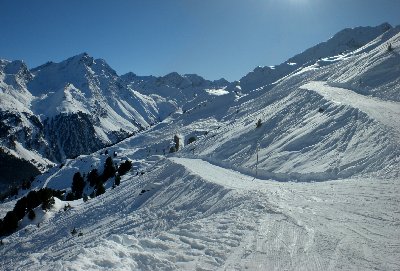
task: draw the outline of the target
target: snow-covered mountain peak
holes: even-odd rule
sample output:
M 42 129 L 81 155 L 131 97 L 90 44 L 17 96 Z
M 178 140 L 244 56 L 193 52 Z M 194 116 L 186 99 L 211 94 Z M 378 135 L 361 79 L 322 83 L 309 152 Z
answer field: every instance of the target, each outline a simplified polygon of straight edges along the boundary
M 290 65 L 286 63 L 283 63 L 277 66 L 265 66 L 263 67 L 259 66 L 240 79 L 240 85 L 241 89 L 245 92 L 256 89 L 263 86 L 270 84 L 283 77 L 293 71 L 299 66 L 295 65 Z
M 230 83 L 229 81 L 224 78 L 220 78 L 220 79 L 215 80 L 211 83 L 214 83 L 212 84 L 218 87 L 224 87 L 229 85 Z
M 167 86 L 181 89 L 186 88 L 192 85 L 191 81 L 186 77 L 183 76 L 176 72 L 172 72 L 168 74 L 157 79 L 157 83 L 160 85 L 165 85 Z
M 96 73 L 100 73 L 107 76 L 113 76 L 117 77 L 118 76 L 116 72 L 104 59 L 98 58 L 97 60 L 96 58 L 92 64 L 92 65 L 91 69 Z
M 198 87 L 206 85 L 209 81 L 204 79 L 203 77 L 196 74 L 186 74 L 182 76 L 192 81 L 191 82 L 191 85 L 194 87 Z
M 95 74 L 100 75 L 98 74 L 117 76 L 117 74 L 114 69 L 113 70 L 104 59 L 100 58 L 95 59 L 91 56 L 85 52 L 69 58 L 61 62 L 60 61 L 60 66 L 64 69 L 68 70 L 71 69 L 76 69 L 78 66 L 80 69 L 84 69 L 91 74 Z
M 220 88 L 225 87 L 230 84 L 230 82 L 223 78 L 218 79 L 218 80 L 211 81 L 206 79 L 199 75 L 195 74 L 185 74 L 182 76 L 190 80 L 192 88 L 193 87 L 202 87 L 206 88 L 209 87 Z
M 58 91 L 68 84 L 71 83 L 77 88 L 89 94 L 93 91 L 98 91 L 100 88 L 100 84 L 105 86 L 101 89 L 106 89 L 110 82 L 114 82 L 118 80 L 117 73 L 102 59 L 95 59 L 86 53 L 81 53 L 83 54 L 76 55 L 58 63 L 50 62 L 31 70 L 35 77 L 29 83 L 29 88 L 34 94 L 39 96 L 46 93 Z
M 327 81 L 332 85 L 351 89 L 363 95 L 374 96 L 385 100 L 400 101 L 400 74 L 399 69 L 400 57 L 399 53 L 400 45 L 400 27 L 396 27 L 391 29 L 363 47 L 353 53 L 348 57 L 333 65 Z M 354 68 L 355 61 L 361 68 Z
M 2 95 L 0 104 L 2 111 L 27 112 L 37 118 L 40 124 L 37 128 L 28 122 L 21 122 L 20 130 L 27 131 L 37 129 L 37 133 L 18 134 L 12 142 L 3 144 L 8 150 L 14 150 L 14 141 L 20 143 L 25 153 L 37 152 L 54 161 L 60 161 L 80 154 L 93 152 L 107 144 L 114 143 L 164 118 L 176 110 L 174 105 L 162 100 L 156 100 L 140 93 L 128 86 L 107 63 L 104 59 L 95 59 L 85 52 L 67 59 L 58 63 L 48 62 L 29 71 L 24 63 L 20 62 L 0 61 L 0 84 Z M 25 137 L 29 137 L 33 143 L 37 138 L 49 145 L 54 149 L 44 151 L 43 145 L 37 144 L 24 145 Z M 13 73 L 25 71 L 30 76 L 22 80 Z M 13 136 L 16 129 L 7 128 L 8 137 Z M 36 136 L 36 134 L 45 135 L 45 139 Z M 31 158 L 21 155 L 24 158 Z
M 28 81 L 28 80 L 32 79 L 32 75 L 24 61 L 19 60 L 9 61 L 5 60 L 1 60 L 0 69 L 0 71 L 8 75 L 15 76 L 19 78 L 20 79 Z
M 19 60 L 16 60 L 11 62 L 9 61 L 5 61 L 4 70 L 5 73 L 10 74 L 16 74 L 22 70 L 27 70 L 27 66 L 26 65 L 23 61 Z
M 80 54 L 73 56 L 62 62 L 71 63 L 83 63 L 86 65 L 91 66 L 94 62 L 94 58 L 89 55 L 89 54 L 85 52 Z
M 332 37 L 328 40 L 328 41 L 332 39 L 341 40 L 345 40 L 350 38 L 360 40 L 364 40 L 364 42 L 372 37 L 379 35 L 393 28 L 393 26 L 386 22 L 374 27 L 368 26 L 360 26 L 352 28 L 346 28 L 338 32 Z
M 363 46 L 377 37 L 381 35 L 392 28 L 391 24 L 384 23 L 375 27 L 363 27 L 347 28 L 340 31 L 328 40 L 308 49 L 301 53 L 289 59 L 288 62 L 292 62 L 301 65 L 314 62 L 319 59 L 324 57 L 333 56 L 355 50 Z
M 130 85 L 134 84 L 133 85 L 140 83 L 155 83 L 158 77 L 152 76 L 153 75 L 145 76 L 140 76 L 132 72 L 128 72 L 128 73 L 121 75 L 120 77 L 126 84 Z
M 245 91 L 249 91 L 264 86 L 272 84 L 279 79 L 303 66 L 313 64 L 321 58 L 334 56 L 356 50 L 356 49 L 360 48 L 384 33 L 392 29 L 391 25 L 387 23 L 382 24 L 374 27 L 365 27 L 347 28 L 340 31 L 328 40 L 318 44 L 291 58 L 279 65 L 275 66 L 256 67 L 253 71 L 240 79 L 241 88 Z
M 130 85 L 133 82 L 138 80 L 138 76 L 134 73 L 133 72 L 129 72 L 127 73 L 120 76 L 120 77 L 122 80 L 126 85 Z
M 206 79 L 199 75 L 195 74 L 184 74 L 182 75 L 176 72 L 172 72 L 166 75 L 159 77 L 151 76 L 139 76 L 133 72 L 129 72 L 119 77 L 127 84 L 133 87 L 138 89 L 140 92 L 148 94 L 159 94 L 160 88 L 162 88 L 161 93 L 165 90 L 164 88 L 179 90 L 198 89 L 213 88 L 222 88 L 227 86 L 231 83 L 223 78 L 217 80 L 211 81 Z

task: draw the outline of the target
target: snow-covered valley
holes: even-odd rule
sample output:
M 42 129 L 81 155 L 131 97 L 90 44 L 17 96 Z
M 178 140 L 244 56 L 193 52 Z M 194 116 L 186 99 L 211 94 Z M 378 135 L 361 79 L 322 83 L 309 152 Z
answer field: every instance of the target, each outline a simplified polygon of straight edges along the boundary
M 341 31 L 330 40 L 291 59 L 290 64 L 277 66 L 274 73 L 272 68 L 259 68 L 244 77 L 243 82 L 208 81 L 193 75 L 170 74 L 163 77 L 142 77 L 131 74 L 114 78 L 112 86 L 124 85 L 110 96 L 115 103 L 104 100 L 108 112 L 96 130 L 96 134 L 109 138 L 106 122 L 117 123 L 111 130 L 132 125 L 131 135 L 109 146 L 103 146 L 91 153 L 83 152 L 43 171 L 31 184 L 31 190 L 48 188 L 70 192 L 77 171 L 86 179 L 94 169 L 105 173 L 108 158 L 117 168 L 125 161 L 131 161 L 133 167 L 121 177 L 121 185 L 116 185 L 116 175 L 104 180 L 105 193 L 96 195 L 96 187 L 86 182 L 82 192 L 88 197 L 73 200 L 57 199 L 50 209 L 35 208 L 36 217 L 30 220 L 27 213 L 14 233 L 2 236 L 0 270 L 333 270 L 400 270 L 400 102 L 398 93 L 400 76 L 400 27 L 392 28 L 385 24 L 374 28 Z M 104 91 L 93 76 L 94 88 L 83 85 L 84 94 L 76 83 L 63 92 L 72 104 L 87 103 L 76 107 L 90 111 L 92 104 L 83 98 L 89 95 L 104 95 Z M 77 110 L 55 94 L 43 96 L 33 93 L 43 101 L 24 107 L 28 113 L 40 109 L 45 116 L 45 99 L 61 99 L 54 110 Z M 120 95 L 136 97 L 141 105 L 141 123 L 147 129 L 138 130 L 129 115 L 136 102 L 126 102 Z M 17 196 L 8 198 L 0 204 L 0 218 L 4 217 L 29 190 L 19 190 Z M 351 36 L 363 45 L 355 48 L 347 44 Z M 7 98 L 6 108 L 12 107 L 10 93 L 0 93 Z M 105 63 L 85 57 L 95 67 Z M 45 68 L 49 73 L 65 62 Z M 43 85 L 37 77 L 31 84 Z M 48 84 L 61 84 L 59 79 Z M 33 69 L 33 75 L 41 69 Z

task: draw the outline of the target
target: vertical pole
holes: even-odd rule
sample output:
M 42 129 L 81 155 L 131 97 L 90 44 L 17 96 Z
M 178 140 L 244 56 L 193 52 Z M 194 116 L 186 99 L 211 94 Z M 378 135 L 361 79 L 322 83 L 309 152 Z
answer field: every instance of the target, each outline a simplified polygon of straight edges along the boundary
M 258 165 L 259 157 L 258 153 L 259 149 L 259 146 L 257 146 L 257 153 L 256 168 L 256 178 L 258 175 Z

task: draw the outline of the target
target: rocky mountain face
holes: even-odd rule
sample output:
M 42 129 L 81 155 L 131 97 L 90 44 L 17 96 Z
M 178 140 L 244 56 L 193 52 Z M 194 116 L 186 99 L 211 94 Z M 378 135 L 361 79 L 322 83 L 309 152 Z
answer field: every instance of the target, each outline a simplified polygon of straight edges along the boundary
M 197 75 L 182 75 L 171 73 L 163 77 L 137 76 L 131 72 L 120 77 L 103 59 L 95 59 L 84 53 L 58 63 L 50 62 L 30 70 L 22 61 L 0 60 L 0 146 L 3 154 L 2 159 L 14 158 L 20 162 L 32 165 L 37 171 L 30 171 L 32 175 L 42 172 L 55 163 L 60 163 L 66 159 L 90 153 L 108 145 L 116 143 L 129 136 L 143 130 L 164 119 L 198 95 L 205 93 L 205 89 L 226 86 L 229 82 L 222 80 L 211 82 Z M 15 173 L 13 179 L 8 175 L 0 178 L 1 183 L 20 180 L 28 175 Z M 2 163 L 1 170 L 6 164 Z
M 52 162 L 44 157 L 53 158 L 52 152 L 44 136 L 44 126 L 36 115 L 30 110 L 29 105 L 32 101 L 33 97 L 26 87 L 26 83 L 33 77 L 24 63 L 20 61 L 12 61 L 0 60 L 0 162 L 0 173 L 0 189 L 3 189 L 11 183 L 37 174 L 41 171 L 45 170 L 47 165 Z M 37 155 L 36 151 L 41 152 L 41 155 Z M 36 150 L 34 152 L 26 150 Z
M 138 76 L 133 73 L 128 73 L 120 77 L 124 79 L 127 86 L 151 97 L 158 102 L 160 109 L 164 103 L 164 107 L 182 108 L 184 110 L 193 107 L 193 104 L 199 103 L 209 98 L 209 96 L 206 90 L 211 89 L 220 89 L 224 88 L 230 84 L 228 81 L 223 78 L 213 81 L 207 80 L 200 76 L 195 74 L 189 74 L 181 75 L 175 72 L 173 72 L 161 77 L 147 76 Z

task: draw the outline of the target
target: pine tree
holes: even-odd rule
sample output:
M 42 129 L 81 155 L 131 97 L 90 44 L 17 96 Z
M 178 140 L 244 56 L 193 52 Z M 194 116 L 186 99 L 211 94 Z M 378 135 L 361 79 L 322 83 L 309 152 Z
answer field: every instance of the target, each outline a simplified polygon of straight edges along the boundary
M 85 186 L 85 182 L 83 178 L 80 173 L 81 172 L 76 172 L 73 177 L 73 180 L 71 189 L 74 194 L 76 199 L 82 198 L 82 196 L 83 190 Z
M 42 205 L 42 209 L 44 210 L 48 210 L 51 209 L 51 208 L 55 203 L 54 197 L 52 196 L 50 197 L 44 201 L 43 201 Z
M 75 198 L 74 193 L 70 192 L 69 194 L 68 192 L 65 198 L 66 201 L 71 201 L 75 200 Z
M 28 217 L 30 220 L 34 220 L 36 216 L 35 212 L 31 209 L 30 209 L 28 213 Z
M 132 167 L 132 162 L 128 160 L 127 160 L 119 166 L 118 171 L 119 175 L 121 176 L 127 173 Z
M 52 207 L 55 202 L 53 195 L 53 190 L 48 188 L 44 188 L 38 191 L 38 195 L 42 203 L 42 209 L 44 210 L 48 210 Z
M 113 161 L 111 157 L 108 157 L 105 162 L 103 176 L 103 180 L 104 182 L 115 175 L 116 170 L 114 166 Z
M 0 235 L 9 234 L 10 234 L 15 231 L 18 227 L 18 219 L 16 215 L 13 211 L 9 211 L 4 218 L 2 224 L 2 229 L 0 229 Z
M 87 194 L 83 194 L 83 201 L 86 202 L 88 201 L 88 197 Z
M 115 177 L 115 182 L 114 182 L 116 186 L 119 186 L 120 184 L 121 179 L 120 175 L 117 174 Z
M 87 177 L 87 181 L 88 181 L 90 186 L 92 187 L 96 185 L 97 182 L 98 184 L 100 177 L 98 173 L 98 170 L 96 169 L 92 169 L 89 173 Z
M 18 220 L 22 219 L 25 215 L 27 210 L 27 198 L 25 197 L 23 197 L 17 201 L 14 207 L 13 211 Z
M 96 192 L 96 196 L 98 196 L 105 193 L 105 188 L 103 184 L 104 183 L 99 183 L 97 186 Z
M 72 235 L 75 235 L 77 232 L 76 228 L 74 227 L 72 231 L 71 232 Z
M 178 151 L 180 146 L 180 139 L 178 135 L 174 135 L 175 148 L 177 152 Z
M 30 191 L 27 196 L 27 209 L 33 209 L 40 205 L 41 201 L 38 195 L 38 192 L 34 190 L 32 191 Z
M 63 209 L 65 211 L 66 211 L 72 208 L 70 204 L 69 203 L 65 205 Z

